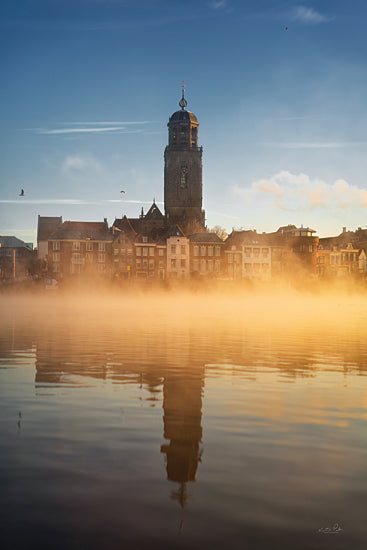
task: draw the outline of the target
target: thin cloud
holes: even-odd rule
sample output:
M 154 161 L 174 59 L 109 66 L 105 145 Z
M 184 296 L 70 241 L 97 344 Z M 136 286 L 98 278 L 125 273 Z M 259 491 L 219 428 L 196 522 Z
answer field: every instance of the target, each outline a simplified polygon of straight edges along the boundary
M 215 10 L 225 9 L 223 8 L 227 7 L 227 0 L 214 0 L 208 3 L 209 7 L 210 7 Z
M 40 205 L 44 204 L 51 205 L 56 205 L 60 204 L 69 205 L 74 205 L 95 204 L 99 203 L 91 203 L 83 200 L 75 199 L 55 199 L 49 198 L 51 199 L 35 199 L 1 200 L 0 201 L 1 204 L 24 204 L 22 205 L 31 204 L 35 204 Z
M 367 141 L 345 142 L 316 142 L 310 141 L 312 142 L 265 142 L 264 145 L 268 147 L 280 148 L 289 149 L 321 149 L 344 148 L 348 148 L 358 146 L 367 146 Z
M 100 122 L 97 121 L 93 122 L 64 122 L 59 124 L 71 125 L 70 126 L 76 125 L 85 126 L 96 126 L 103 125 L 107 126 L 122 125 L 126 126 L 127 125 L 141 125 L 150 124 L 156 121 L 111 121 L 104 121 Z
M 148 201 L 119 199 L 105 199 L 100 202 L 113 203 L 122 203 L 141 204 L 147 204 L 151 205 L 152 203 L 152 201 Z M 164 203 L 160 201 L 155 201 L 155 204 L 159 205 L 163 205 Z
M 312 178 L 306 174 L 293 174 L 287 171 L 282 171 L 266 179 L 254 181 L 249 188 L 243 188 L 237 185 L 233 186 L 233 191 L 235 195 L 246 200 L 254 200 L 258 203 L 269 201 L 275 207 L 281 210 L 293 212 L 300 211 L 312 211 L 318 208 L 327 209 L 346 210 L 352 208 L 367 208 L 367 190 L 350 184 L 344 180 L 340 179 L 331 184 L 317 178 Z
M 47 199 L 21 199 L 17 200 L 13 199 L 5 200 L 0 200 L 0 204 L 11 204 L 34 205 L 98 205 L 102 203 L 122 203 L 141 204 L 145 204 L 150 205 L 153 201 L 147 201 L 128 199 L 106 199 L 91 201 L 83 200 L 74 198 L 70 199 L 56 199 L 51 198 Z M 156 200 L 156 204 L 162 204 L 164 203 Z
M 328 22 L 334 19 L 318 12 L 311 7 L 299 6 L 295 9 L 295 11 L 293 16 L 293 20 L 308 24 L 314 25 Z
M 106 127 L 84 128 L 70 128 L 52 129 L 48 129 L 36 128 L 29 130 L 34 133 L 42 135 L 59 135 L 66 134 L 89 133 L 115 133 L 118 131 L 122 131 L 127 129 L 122 126 L 112 126 L 110 127 Z
M 58 124 L 66 127 L 42 128 L 32 128 L 27 130 L 38 135 L 43 135 L 94 134 L 102 133 L 103 134 L 128 133 L 140 133 L 144 130 L 140 128 L 132 128 L 135 126 L 141 127 L 152 123 L 152 121 L 137 121 L 93 122 L 88 121 L 86 122 L 66 122 Z

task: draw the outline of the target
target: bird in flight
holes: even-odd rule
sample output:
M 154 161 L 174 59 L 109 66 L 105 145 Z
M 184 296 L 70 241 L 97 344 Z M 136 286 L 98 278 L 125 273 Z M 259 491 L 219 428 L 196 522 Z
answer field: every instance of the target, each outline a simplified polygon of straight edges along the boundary
M 123 194 L 127 193 L 123 190 L 121 190 L 120 193 L 125 193 Z
M 19 195 L 20 196 L 24 196 L 25 195 L 24 190 L 25 189 L 21 189 L 21 191 Z
M 286 32 L 288 30 L 288 26 L 286 26 L 285 28 Z

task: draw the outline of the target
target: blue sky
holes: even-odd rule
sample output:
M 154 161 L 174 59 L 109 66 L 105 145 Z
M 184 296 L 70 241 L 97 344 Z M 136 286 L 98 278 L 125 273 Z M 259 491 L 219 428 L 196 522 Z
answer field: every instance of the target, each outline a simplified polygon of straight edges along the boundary
M 320 236 L 338 234 L 344 225 L 351 229 L 367 226 L 367 107 L 367 42 L 365 30 L 367 7 L 364 1 L 319 0 L 315 2 L 214 0 L 18 0 L 5 0 L 0 7 L 1 85 L 0 170 L 0 234 L 15 235 L 27 241 L 34 241 L 38 214 L 76 220 L 112 220 L 124 214 L 135 217 L 155 199 L 163 210 L 163 154 L 167 139 L 167 120 L 178 107 L 181 80 L 185 81 L 188 105 L 200 122 L 199 141 L 203 148 L 204 206 L 209 227 L 219 224 L 227 228 L 251 228 L 269 232 L 289 223 L 313 227 Z M 26 197 L 18 197 L 21 188 L 25 189 Z

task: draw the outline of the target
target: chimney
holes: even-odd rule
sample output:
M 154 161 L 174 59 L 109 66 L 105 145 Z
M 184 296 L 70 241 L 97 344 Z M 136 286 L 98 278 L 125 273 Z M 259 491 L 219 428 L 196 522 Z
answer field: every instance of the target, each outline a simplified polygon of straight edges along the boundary
M 346 233 L 346 227 L 343 227 L 343 233 Z
M 108 231 L 108 225 L 107 218 L 104 218 L 104 223 L 106 231 Z

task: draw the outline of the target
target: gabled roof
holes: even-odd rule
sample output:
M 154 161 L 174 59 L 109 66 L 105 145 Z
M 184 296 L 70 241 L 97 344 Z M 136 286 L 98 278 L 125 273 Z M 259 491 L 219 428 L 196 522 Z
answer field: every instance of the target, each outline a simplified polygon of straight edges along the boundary
M 33 250 L 33 243 L 26 243 L 20 239 L 14 236 L 0 236 L 0 240 L 1 248 L 25 248 L 31 251 Z
M 45 217 L 38 215 L 37 237 L 37 241 L 46 241 L 49 237 L 62 223 L 62 217 Z
M 207 243 L 223 243 L 223 241 L 216 233 L 212 232 L 199 232 L 201 233 L 196 233 L 189 236 L 190 242 Z
M 112 234 L 108 229 L 106 223 L 102 222 L 85 222 L 65 221 L 49 238 L 49 240 L 90 240 L 107 241 L 112 240 Z
M 145 215 L 145 219 L 163 219 L 164 217 L 163 215 L 154 201 L 147 213 Z
M 113 228 L 116 228 L 120 230 L 120 231 L 124 231 L 128 233 L 132 233 L 136 234 L 138 232 L 134 229 L 133 224 L 133 220 L 128 219 L 126 215 L 124 215 L 123 218 L 117 219 L 119 218 L 116 218 L 113 224 Z

